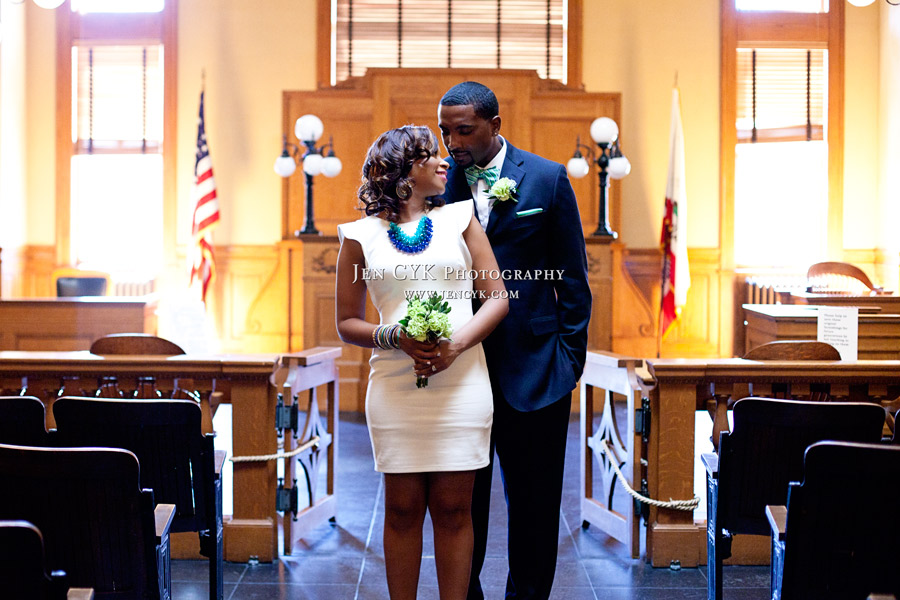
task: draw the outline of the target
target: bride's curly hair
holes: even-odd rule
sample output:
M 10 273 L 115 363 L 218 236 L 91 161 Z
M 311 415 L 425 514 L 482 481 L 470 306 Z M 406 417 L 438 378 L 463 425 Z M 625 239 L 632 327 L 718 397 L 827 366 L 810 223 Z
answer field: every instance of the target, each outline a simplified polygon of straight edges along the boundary
M 415 182 L 408 176 L 415 161 L 426 159 L 437 154 L 439 149 L 436 137 L 428 127 L 407 125 L 384 132 L 375 140 L 369 149 L 362 170 L 362 183 L 358 190 L 358 197 L 364 205 L 362 209 L 367 216 L 380 215 L 392 222 L 397 222 L 399 218 L 400 206 L 410 195 Z M 426 199 L 429 207 L 441 206 L 445 202 L 439 195 Z

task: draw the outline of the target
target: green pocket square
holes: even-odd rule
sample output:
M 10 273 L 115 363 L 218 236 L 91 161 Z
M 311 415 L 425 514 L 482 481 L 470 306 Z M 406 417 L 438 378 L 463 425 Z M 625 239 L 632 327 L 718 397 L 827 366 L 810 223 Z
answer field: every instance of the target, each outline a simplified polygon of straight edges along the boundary
M 516 212 L 515 218 L 525 217 L 529 216 L 543 212 L 543 208 L 537 208 L 533 209 Z

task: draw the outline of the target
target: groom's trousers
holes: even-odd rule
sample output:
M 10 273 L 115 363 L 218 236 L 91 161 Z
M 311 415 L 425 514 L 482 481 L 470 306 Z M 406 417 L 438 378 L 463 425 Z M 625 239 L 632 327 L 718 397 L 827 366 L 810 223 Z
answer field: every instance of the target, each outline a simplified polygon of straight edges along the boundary
M 558 545 L 559 523 L 567 433 L 571 402 L 571 393 L 543 408 L 530 412 L 520 412 L 509 406 L 498 387 L 494 384 L 494 412 L 492 434 L 491 464 L 477 472 L 473 495 L 473 526 L 475 539 L 468 600 L 482 600 L 484 596 L 479 577 L 485 559 L 489 517 L 494 450 L 500 466 L 507 506 L 508 522 L 508 549 L 509 571 L 506 584 L 506 599 L 545 599 L 549 597 L 555 573 Z

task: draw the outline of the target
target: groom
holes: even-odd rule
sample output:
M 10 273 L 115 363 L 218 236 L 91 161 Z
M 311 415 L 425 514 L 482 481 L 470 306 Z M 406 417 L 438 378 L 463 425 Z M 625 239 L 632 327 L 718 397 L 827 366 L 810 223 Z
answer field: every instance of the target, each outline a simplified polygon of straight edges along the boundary
M 476 82 L 463 82 L 451 88 L 442 98 L 438 109 L 439 127 L 450 165 L 444 198 L 450 203 L 474 198 L 477 217 L 485 229 L 510 294 L 509 314 L 483 343 L 494 395 L 493 443 L 501 469 L 508 511 L 508 571 L 506 599 L 546 599 L 550 593 L 555 571 L 566 440 L 572 392 L 584 368 L 591 303 L 582 226 L 573 190 L 563 166 L 516 148 L 499 135 L 501 123 L 497 98 L 490 89 Z M 485 557 L 493 460 L 492 450 L 491 464 L 477 472 L 473 501 L 474 552 L 468 599 L 484 598 L 479 576 Z M 512 185 L 513 194 L 502 191 Z

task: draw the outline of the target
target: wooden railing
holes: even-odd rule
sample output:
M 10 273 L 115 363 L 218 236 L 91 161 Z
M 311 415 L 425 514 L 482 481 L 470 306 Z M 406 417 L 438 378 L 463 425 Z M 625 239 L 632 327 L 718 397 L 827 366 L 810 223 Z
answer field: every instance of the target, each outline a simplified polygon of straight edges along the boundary
M 590 389 L 595 387 L 623 394 L 628 398 L 628 426 L 617 434 L 621 439 L 614 443 L 634 449 L 619 456 L 622 462 L 621 470 L 635 489 L 640 489 L 641 479 L 646 479 L 646 496 L 664 501 L 692 499 L 694 492 L 695 436 L 695 412 L 710 411 L 714 416 L 713 437 L 716 442 L 720 432 L 727 429 L 728 404 L 747 396 L 808 399 L 867 401 L 891 407 L 900 395 L 900 361 L 752 361 L 740 359 L 637 359 L 590 351 L 583 379 L 583 408 L 593 405 Z M 686 568 L 706 563 L 706 522 L 694 522 L 693 512 L 649 505 L 644 511 L 647 530 L 646 559 L 654 566 L 669 566 L 674 560 Z M 582 518 L 635 548 L 634 537 L 638 527 L 626 516 L 617 516 L 606 506 L 602 506 L 583 485 Z M 597 449 L 600 439 L 612 439 L 605 416 L 595 428 L 591 413 L 582 409 L 582 456 L 593 454 L 603 463 Z M 741 545 L 737 544 L 733 548 L 734 561 L 739 564 L 743 561 Z M 582 480 L 590 481 L 590 461 L 585 459 Z M 641 434 L 636 432 L 634 424 L 642 420 L 650 426 Z M 650 412 L 641 419 L 639 396 Z M 640 451 L 644 438 L 646 442 L 645 451 Z M 647 462 L 642 472 L 642 458 Z
M 117 388 L 126 395 L 148 378 L 153 378 L 155 389 L 164 396 L 169 396 L 187 379 L 200 398 L 208 398 L 213 392 L 225 390 L 223 401 L 232 403 L 232 440 L 234 457 L 254 457 L 259 460 L 235 461 L 233 473 L 233 517 L 224 523 L 224 560 L 244 562 L 254 558 L 267 563 L 279 555 L 276 543 L 280 518 L 275 503 L 278 485 L 274 455 L 278 455 L 278 434 L 275 425 L 279 391 L 292 405 L 302 393 L 309 392 L 304 423 L 298 423 L 296 432 L 283 432 L 285 450 L 294 450 L 315 437 L 315 441 L 294 454 L 304 463 L 305 487 L 315 492 L 320 465 L 328 464 L 326 495 L 308 494 L 308 507 L 285 511 L 285 543 L 318 523 L 335 517 L 334 478 L 337 456 L 338 401 L 335 360 L 340 354 L 340 348 L 315 348 L 300 353 L 283 355 L 257 355 L 99 356 L 84 352 L 0 352 L 0 393 L 37 396 L 49 409 L 59 395 L 91 395 L 112 378 L 116 380 Z M 321 424 L 314 388 L 324 384 L 328 389 L 325 424 Z M 287 461 L 287 491 L 291 491 L 297 471 L 292 458 Z M 52 412 L 48 410 L 48 427 L 53 427 Z

